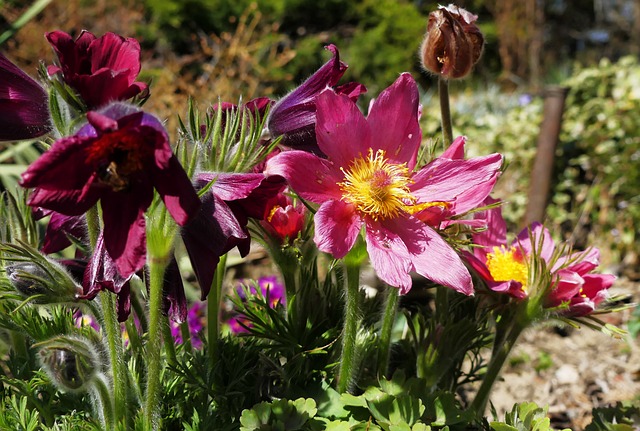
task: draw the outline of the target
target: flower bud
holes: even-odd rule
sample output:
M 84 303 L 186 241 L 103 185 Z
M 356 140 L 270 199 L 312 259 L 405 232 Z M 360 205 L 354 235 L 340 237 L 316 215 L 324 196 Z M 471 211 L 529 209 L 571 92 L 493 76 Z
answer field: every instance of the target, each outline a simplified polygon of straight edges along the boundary
M 39 354 L 43 367 L 53 381 L 60 389 L 72 392 L 84 391 L 88 384 L 90 384 L 97 373 L 98 365 L 98 354 L 89 341 L 83 339 L 64 336 L 60 336 L 39 344 L 40 348 Z
M 20 293 L 26 297 L 31 297 L 33 303 L 40 304 L 45 304 L 69 302 L 75 301 L 77 294 L 81 289 L 65 269 L 59 265 L 44 258 L 40 261 L 20 261 L 6 266 L 5 271 L 8 279 L 12 286 Z
M 473 23 L 477 20 L 477 16 L 452 4 L 446 7 L 440 6 L 438 10 L 430 13 L 426 33 L 420 51 L 423 68 L 445 78 L 464 78 L 478 61 L 483 51 L 484 38 L 478 27 Z

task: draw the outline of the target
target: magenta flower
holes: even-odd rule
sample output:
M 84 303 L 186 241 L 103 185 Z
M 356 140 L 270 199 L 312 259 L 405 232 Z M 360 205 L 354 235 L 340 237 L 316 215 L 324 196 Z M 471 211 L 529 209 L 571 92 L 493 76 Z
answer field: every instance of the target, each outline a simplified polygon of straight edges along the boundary
M 131 106 L 119 103 L 108 106 L 100 111 L 87 113 L 89 124 L 80 129 L 76 135 L 60 139 L 22 174 L 22 186 L 35 188 L 28 205 L 49 209 L 65 215 L 74 216 L 83 214 L 100 200 L 102 209 L 105 247 L 123 277 L 127 278 L 143 267 L 146 257 L 146 242 L 144 213 L 152 201 L 154 188 L 158 191 L 168 210 L 178 224 L 183 225 L 198 212 L 200 201 L 190 181 L 170 147 L 167 134 L 159 120 Z
M 61 74 L 64 82 L 77 91 L 89 109 L 97 108 L 110 102 L 127 100 L 147 89 L 147 84 L 135 81 L 141 69 L 140 56 L 140 45 L 135 39 L 123 37 L 113 33 L 107 33 L 99 38 L 84 29 L 74 41 L 69 34 L 61 31 L 46 33 L 46 37 L 58 56 L 59 66 L 52 65 L 47 68 L 50 76 Z
M 285 176 L 294 191 L 304 199 L 321 205 L 315 215 L 315 241 L 320 250 L 330 253 L 336 258 L 343 258 L 353 246 L 363 226 L 370 260 L 380 279 L 406 293 L 411 289 L 410 272 L 414 271 L 436 282 L 466 294 L 473 294 L 470 274 L 453 248 L 433 229 L 414 215 L 434 206 L 462 205 L 462 200 L 470 189 L 491 188 L 503 159 L 499 154 L 467 160 L 439 159 L 414 172 L 422 134 L 418 122 L 418 88 L 412 77 L 404 73 L 372 103 L 368 117 L 364 117 L 352 100 L 331 90 L 325 91 L 318 96 L 316 133 L 320 150 L 327 155 L 327 160 L 306 152 L 293 150 L 282 152 L 268 162 L 265 173 Z
M 335 86 L 349 66 L 340 61 L 337 46 L 330 44 L 326 48 L 333 53 L 333 58 L 326 63 L 302 84 L 277 102 L 273 107 L 267 120 L 268 129 L 274 137 L 282 136 L 281 144 L 288 147 L 319 153 L 314 130 L 316 121 L 316 97 L 327 88 Z M 335 88 L 336 93 L 346 95 L 355 101 L 362 94 L 366 92 L 366 88 L 362 84 L 354 83 L 349 83 Z
M 599 264 L 599 250 L 595 248 L 582 252 L 577 252 L 559 256 L 560 252 L 547 229 L 541 223 L 535 223 L 529 228 L 523 229 L 512 243 L 508 243 L 506 236 L 506 224 L 501 214 L 501 209 L 498 207 L 484 212 L 489 226 L 487 231 L 474 235 L 474 242 L 482 247 L 474 248 L 474 255 L 467 255 L 468 262 L 487 283 L 490 289 L 499 292 L 505 292 L 518 299 L 523 299 L 537 293 L 530 284 L 537 280 L 531 280 L 529 272 L 535 255 L 544 260 L 551 275 L 551 289 L 547 293 L 547 286 L 541 286 L 546 297 L 543 303 L 546 308 L 558 307 L 561 314 L 568 316 L 583 316 L 592 312 L 607 296 L 607 290 L 614 282 L 615 276 L 608 274 L 592 274 Z M 488 199 L 487 204 L 496 203 L 496 200 Z
M 0 54 L 0 141 L 15 141 L 36 138 L 49 132 L 51 128 L 48 106 L 48 97 L 44 88 L 37 82 L 6 58 L 4 55 Z
M 201 290 L 201 299 L 205 299 L 209 292 L 220 256 L 237 247 L 243 257 L 249 253 L 251 240 L 247 226 L 249 217 L 259 220 L 263 218 L 267 202 L 285 187 L 284 178 L 277 176 L 266 176 L 261 173 L 200 173 L 195 180 L 196 189 L 202 189 L 213 181 L 211 188 L 202 198 L 202 207 L 194 220 L 182 228 L 181 235 Z

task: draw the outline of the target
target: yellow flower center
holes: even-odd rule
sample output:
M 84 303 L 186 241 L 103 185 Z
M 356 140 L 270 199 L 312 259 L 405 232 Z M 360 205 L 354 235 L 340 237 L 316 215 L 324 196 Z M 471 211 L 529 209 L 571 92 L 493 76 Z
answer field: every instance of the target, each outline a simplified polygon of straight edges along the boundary
M 523 292 L 527 292 L 528 284 L 528 271 L 527 264 L 522 260 L 522 256 L 513 246 L 508 249 L 504 246 L 500 247 L 493 247 L 493 252 L 487 254 L 487 258 L 486 265 L 495 281 L 505 281 L 514 280 L 521 283 Z
M 355 159 L 347 169 L 342 169 L 345 181 L 338 183 L 343 193 L 342 199 L 354 205 L 360 213 L 371 217 L 375 220 L 393 218 L 406 210 L 406 206 L 415 203 L 416 199 L 410 192 L 408 187 L 411 182 L 410 173 L 405 163 L 401 164 L 390 163 L 385 157 L 385 150 L 379 150 L 374 154 L 372 149 L 369 150 L 368 156 Z

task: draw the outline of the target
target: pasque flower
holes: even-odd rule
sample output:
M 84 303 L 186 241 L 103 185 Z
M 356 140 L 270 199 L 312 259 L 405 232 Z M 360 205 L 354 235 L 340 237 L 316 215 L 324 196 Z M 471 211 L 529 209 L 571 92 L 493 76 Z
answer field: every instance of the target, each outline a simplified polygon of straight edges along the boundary
M 251 240 L 247 226 L 250 217 L 259 220 L 263 219 L 267 203 L 285 187 L 284 178 L 277 176 L 266 176 L 262 173 L 215 173 L 207 172 L 197 175 L 194 182 L 197 189 L 202 189 L 211 183 L 211 187 L 202 198 L 202 206 L 197 216 L 181 230 L 181 235 L 201 290 L 201 296 L 203 301 L 208 294 L 212 284 L 216 266 L 221 256 L 237 246 L 243 257 L 249 253 Z
M 467 255 L 469 263 L 487 283 L 492 290 L 507 293 L 519 299 L 541 294 L 546 296 L 542 302 L 545 308 L 557 308 L 561 314 L 571 316 L 581 316 L 591 313 L 607 296 L 607 290 L 614 282 L 615 276 L 608 274 L 595 274 L 591 272 L 599 266 L 599 250 L 594 248 L 581 252 L 577 252 L 561 255 L 562 249 L 557 247 L 549 231 L 541 223 L 535 223 L 521 231 L 512 243 L 508 243 L 506 236 L 507 231 L 500 207 L 485 211 L 489 229 L 473 236 L 474 242 L 481 246 L 474 249 L 474 255 Z M 534 256 L 543 260 L 550 275 L 548 279 L 550 285 L 538 286 L 539 280 L 532 280 L 530 276 L 531 269 L 534 264 Z M 488 199 L 486 204 L 492 204 L 499 201 Z
M 418 88 L 412 77 L 404 73 L 374 101 L 366 119 L 352 100 L 331 90 L 324 91 L 317 98 L 317 117 L 316 132 L 318 144 L 327 159 L 302 151 L 284 151 L 268 161 L 265 173 L 283 175 L 294 191 L 304 199 L 321 205 L 315 215 L 315 241 L 320 250 L 330 253 L 336 258 L 343 258 L 354 245 L 363 226 L 366 232 L 365 236 L 370 260 L 380 279 L 406 293 L 411 287 L 410 271 L 414 271 L 436 282 L 466 294 L 474 292 L 470 274 L 453 248 L 432 228 L 414 215 L 434 205 L 447 206 L 471 189 L 494 180 L 503 159 L 499 154 L 468 160 L 440 159 L 414 172 L 422 134 L 418 122 Z
M 246 286 L 251 295 L 256 295 L 259 287 L 261 296 L 268 299 L 268 303 L 271 308 L 275 308 L 279 304 L 286 307 L 286 294 L 284 285 L 280 282 L 276 276 L 264 276 L 255 281 L 247 280 L 241 280 L 234 292 L 243 302 L 247 300 L 246 293 Z M 246 333 L 249 331 L 245 328 L 252 326 L 251 322 L 241 312 L 235 312 L 227 321 L 231 332 L 235 334 Z
M 57 55 L 59 64 L 48 66 L 48 72 L 51 76 L 60 74 L 65 83 L 77 91 L 89 109 L 100 107 L 108 102 L 128 100 L 147 89 L 147 84 L 135 81 L 141 69 L 139 44 L 134 38 L 126 38 L 110 32 L 98 38 L 90 32 L 83 30 L 75 40 L 67 33 L 60 31 L 49 32 L 45 35 Z
M 290 196 L 284 193 L 280 193 L 267 203 L 264 218 L 261 224 L 271 235 L 282 243 L 289 243 L 294 240 L 304 227 L 306 209 L 301 202 L 294 202 Z
M 14 141 L 35 138 L 48 133 L 51 129 L 48 106 L 48 94 L 42 86 L 0 53 L 0 141 Z
M 106 250 L 114 261 L 121 276 L 127 278 L 143 267 L 146 258 L 145 211 L 152 202 L 154 188 L 158 191 L 168 210 L 178 224 L 183 225 L 198 212 L 200 201 L 190 181 L 170 147 L 167 134 L 160 121 L 134 107 L 121 103 L 114 103 L 99 111 L 92 111 L 87 114 L 88 123 L 73 136 L 60 139 L 22 174 L 22 186 L 36 188 L 29 199 L 29 205 L 49 209 L 68 216 L 82 215 L 100 200 L 104 225 L 104 241 Z
M 332 59 L 327 62 L 302 84 L 277 102 L 271 110 L 267 122 L 268 131 L 275 137 L 282 136 L 280 143 L 285 146 L 317 153 L 319 149 L 316 140 L 315 130 L 316 114 L 316 97 L 328 87 L 332 87 L 336 85 L 346 70 L 348 66 L 339 59 L 339 52 L 336 46 L 331 44 L 326 47 L 333 55 Z M 355 100 L 367 90 L 361 83 L 349 83 L 338 87 L 334 90 L 340 94 L 344 94 Z

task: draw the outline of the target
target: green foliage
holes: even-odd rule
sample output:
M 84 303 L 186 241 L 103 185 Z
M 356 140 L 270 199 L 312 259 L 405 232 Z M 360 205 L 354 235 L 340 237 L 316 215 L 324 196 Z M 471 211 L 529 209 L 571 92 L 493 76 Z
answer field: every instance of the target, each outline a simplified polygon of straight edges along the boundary
M 516 404 L 510 412 L 505 414 L 505 418 L 504 422 L 500 422 L 494 421 L 489 424 L 494 431 L 552 431 L 553 429 L 550 424 L 550 420 L 547 416 L 547 408 L 542 408 L 531 402 Z
M 594 408 L 592 412 L 593 416 L 592 423 L 585 428 L 585 431 L 629 431 L 636 430 L 640 424 L 640 406 L 619 402 L 614 406 L 608 407 Z

